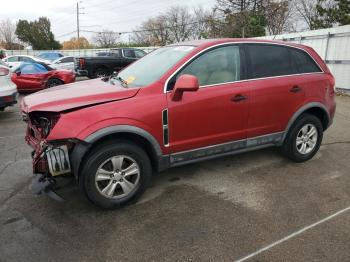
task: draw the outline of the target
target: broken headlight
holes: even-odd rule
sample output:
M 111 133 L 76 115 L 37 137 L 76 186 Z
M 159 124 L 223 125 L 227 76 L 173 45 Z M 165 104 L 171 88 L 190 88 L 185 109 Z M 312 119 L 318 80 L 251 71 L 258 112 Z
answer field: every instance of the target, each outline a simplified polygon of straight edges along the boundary
M 60 116 L 59 114 L 47 113 L 48 114 L 39 113 L 35 113 L 30 117 L 31 121 L 31 122 L 38 130 L 41 133 L 42 137 L 46 138 L 49 134 L 50 132 L 57 122 Z

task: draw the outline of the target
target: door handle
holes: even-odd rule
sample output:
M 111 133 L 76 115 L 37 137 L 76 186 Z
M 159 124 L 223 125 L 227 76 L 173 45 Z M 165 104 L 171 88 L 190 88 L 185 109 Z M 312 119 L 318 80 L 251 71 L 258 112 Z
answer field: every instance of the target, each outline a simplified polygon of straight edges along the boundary
M 241 94 L 238 94 L 233 97 L 231 99 L 232 102 L 238 102 L 248 99 L 248 97 Z
M 301 92 L 302 90 L 302 88 L 296 85 L 294 86 L 290 89 L 290 92 L 295 93 Z

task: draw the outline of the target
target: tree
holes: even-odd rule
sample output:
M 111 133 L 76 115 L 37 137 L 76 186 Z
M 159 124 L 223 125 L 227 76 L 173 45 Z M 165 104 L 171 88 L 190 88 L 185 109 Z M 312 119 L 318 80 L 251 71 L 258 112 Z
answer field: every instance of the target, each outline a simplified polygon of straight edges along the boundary
M 17 26 L 8 19 L 7 20 L 1 21 L 0 24 L 0 42 L 2 42 L 5 48 L 8 49 L 15 49 L 16 43 L 15 43 L 17 39 L 15 33 L 16 27 Z
M 86 49 L 90 47 L 90 44 L 88 40 L 84 37 L 80 37 L 79 40 L 79 44 L 76 37 L 72 37 L 71 39 L 62 43 L 62 49 L 65 50 L 75 49 L 79 47 L 81 49 Z
M 294 19 L 292 11 L 290 7 L 289 1 L 284 0 L 282 1 L 265 0 L 263 3 L 263 15 L 266 22 L 266 26 L 267 32 L 271 35 L 277 35 L 282 33 L 285 31 L 290 31 L 290 19 Z
M 318 0 L 316 7 L 316 16 L 312 19 L 311 24 L 313 29 L 332 27 L 336 25 L 345 25 L 350 24 L 350 0 L 335 0 L 331 1 L 327 0 Z
M 148 19 L 147 21 L 141 24 L 141 26 L 136 29 L 135 32 L 133 39 L 139 42 L 145 42 L 150 44 L 148 45 L 157 46 L 163 46 L 170 43 L 173 43 L 174 41 L 171 34 L 170 29 L 167 23 L 167 17 L 163 14 L 162 14 L 158 16 L 157 17 Z
M 96 33 L 93 37 L 93 41 L 100 47 L 103 48 L 107 48 L 112 47 L 116 45 L 119 39 L 119 34 L 109 30 L 105 29 L 101 32 Z
M 214 10 L 210 11 L 204 9 L 200 6 L 193 9 L 193 15 L 192 13 L 194 23 L 193 23 L 191 31 L 192 35 L 191 37 L 192 39 L 213 38 L 215 37 L 216 25 L 216 21 L 215 12 Z
M 181 42 L 189 39 L 191 35 L 194 23 L 192 15 L 189 12 L 188 8 L 187 8 L 183 6 L 173 6 L 165 13 L 166 21 L 166 27 L 168 27 L 172 39 L 176 42 Z
M 265 34 L 265 30 L 266 22 L 264 14 L 263 0 L 217 0 L 215 8 L 223 19 L 221 19 L 221 37 L 250 37 L 261 36 Z
M 316 5 L 318 0 L 295 0 L 293 3 L 297 14 L 298 14 L 301 19 L 307 26 L 306 30 L 307 29 L 311 29 L 310 30 L 314 29 L 313 26 L 313 21 L 317 15 Z
M 19 20 L 17 24 L 16 30 L 16 34 L 18 38 L 25 43 L 30 44 L 33 49 L 39 50 L 60 49 L 60 43 L 54 39 L 54 35 L 51 31 L 51 24 L 48 18 L 41 17 L 37 20 L 29 22 L 26 20 Z

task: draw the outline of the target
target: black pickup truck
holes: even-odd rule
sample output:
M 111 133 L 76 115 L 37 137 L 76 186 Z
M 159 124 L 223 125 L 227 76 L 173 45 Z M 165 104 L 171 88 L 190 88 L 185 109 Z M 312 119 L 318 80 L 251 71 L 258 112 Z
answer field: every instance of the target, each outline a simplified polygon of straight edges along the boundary
M 116 48 L 106 52 L 97 53 L 97 57 L 79 57 L 75 58 L 75 70 L 77 75 L 82 76 L 86 76 L 90 78 L 97 78 L 106 76 L 110 75 L 114 72 L 118 72 L 119 71 L 131 63 L 142 57 L 147 54 L 143 50 L 132 48 Z

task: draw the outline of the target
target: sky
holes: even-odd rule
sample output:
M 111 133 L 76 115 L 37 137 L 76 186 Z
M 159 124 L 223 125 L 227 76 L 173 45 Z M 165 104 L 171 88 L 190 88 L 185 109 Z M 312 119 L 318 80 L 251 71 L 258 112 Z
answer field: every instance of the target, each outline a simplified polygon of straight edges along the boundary
M 124 32 L 133 30 L 144 21 L 165 11 L 170 7 L 176 5 L 184 5 L 191 7 L 201 6 L 206 9 L 212 8 L 215 4 L 215 0 L 99 0 L 83 0 L 79 2 L 81 8 L 80 23 L 80 30 L 99 31 L 107 29 L 117 32 Z M 50 19 L 52 30 L 56 38 L 60 41 L 68 40 L 72 37 L 76 37 L 76 33 L 70 33 L 77 30 L 76 11 L 77 0 L 14 0 L 16 1 L 1 0 L 0 16 L 0 20 L 9 19 L 14 22 L 20 19 L 34 20 L 41 16 L 45 16 Z M 86 36 L 89 40 L 93 34 L 81 32 L 80 36 Z M 127 41 L 126 34 L 123 40 Z

